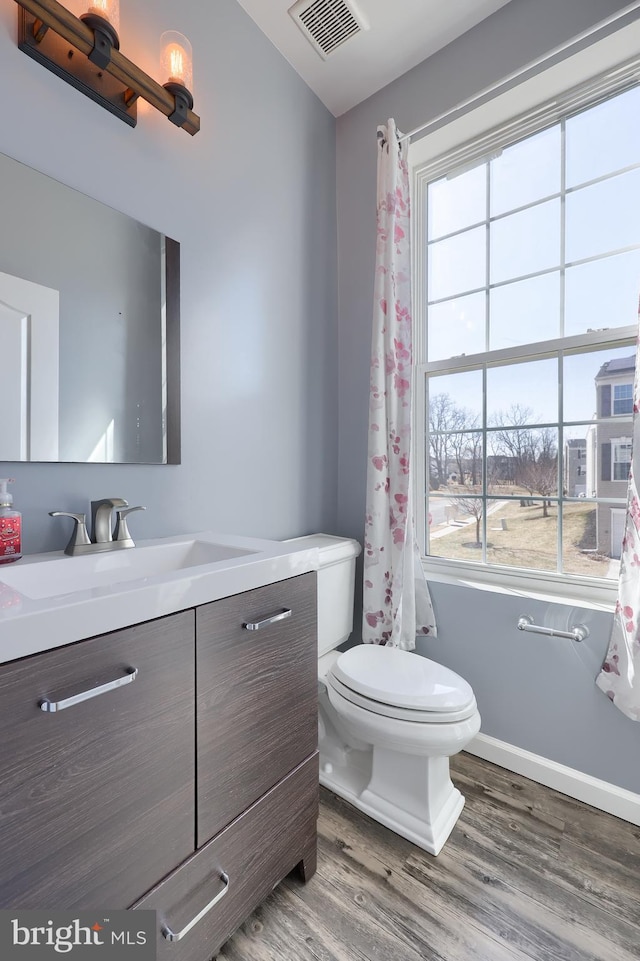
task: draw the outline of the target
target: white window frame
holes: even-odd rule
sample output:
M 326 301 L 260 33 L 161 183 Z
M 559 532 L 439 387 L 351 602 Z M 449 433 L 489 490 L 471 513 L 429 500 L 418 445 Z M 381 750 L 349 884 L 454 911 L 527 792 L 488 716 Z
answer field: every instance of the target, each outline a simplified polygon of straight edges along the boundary
M 612 416 L 629 416 L 633 411 L 633 384 L 625 383 L 623 384 L 614 384 L 612 394 Z M 630 392 L 628 397 L 626 396 L 617 398 L 618 401 L 631 401 L 630 409 L 627 411 L 616 411 L 616 391 L 623 388 L 628 389 Z
M 632 437 L 611 438 L 611 479 L 613 482 L 624 483 L 626 486 L 628 482 L 628 473 L 631 462 L 631 457 Z M 627 476 L 620 478 L 615 477 L 615 469 L 616 465 L 627 465 Z M 628 459 L 619 459 L 619 455 L 621 448 L 627 448 L 628 454 Z
M 555 122 L 572 110 L 588 106 L 633 86 L 640 76 L 640 23 L 636 21 L 631 25 L 451 122 L 411 146 L 409 160 L 412 174 L 414 237 L 424 237 L 423 206 L 419 200 L 421 185 L 452 169 L 457 169 Z M 568 603 L 609 611 L 614 608 L 618 584 L 608 579 L 510 568 L 506 569 L 426 556 L 422 561 L 429 579 L 449 583 L 461 583 L 484 590 Z M 414 307 L 416 374 L 413 476 L 416 520 L 419 543 L 426 526 L 425 492 L 427 488 L 426 459 L 420 437 L 426 436 L 421 418 L 426 406 L 424 390 L 426 325 L 422 313 L 422 305 L 426 303 L 425 257 L 417 257 L 419 246 L 414 241 Z M 635 341 L 638 327 L 632 326 L 615 330 L 615 339 L 609 331 L 596 331 L 572 337 L 472 356 L 464 358 L 468 368 L 487 362 L 512 362 L 524 356 L 531 360 L 555 354 L 558 350 L 580 347 L 620 346 L 619 340 Z M 451 359 L 429 363 L 429 372 L 452 370 Z M 457 363 L 455 371 L 465 369 Z

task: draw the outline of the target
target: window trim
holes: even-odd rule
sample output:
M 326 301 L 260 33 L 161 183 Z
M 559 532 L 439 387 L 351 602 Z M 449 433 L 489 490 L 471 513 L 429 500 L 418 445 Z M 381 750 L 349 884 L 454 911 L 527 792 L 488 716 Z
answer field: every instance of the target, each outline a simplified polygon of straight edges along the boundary
M 586 80 L 584 51 L 516 87 L 517 95 L 524 95 L 522 102 L 535 104 L 529 111 L 514 117 L 512 90 L 447 125 L 453 130 L 440 129 L 411 148 L 409 156 L 413 197 L 418 196 L 421 185 L 465 165 L 471 166 L 489 153 L 511 144 L 557 122 L 571 113 L 585 109 L 637 85 L 640 74 L 640 23 L 619 32 L 631 37 L 632 57 L 617 65 L 611 62 L 611 48 L 602 40 L 587 51 L 591 64 L 598 63 L 600 49 L 605 71 Z M 464 584 L 480 589 L 565 603 L 579 602 L 581 606 L 613 611 L 617 594 L 617 582 L 609 579 L 484 565 L 423 555 L 423 567 L 431 580 L 447 583 Z M 491 364 L 512 362 L 517 359 L 550 356 L 559 349 L 606 346 L 624 339 L 636 340 L 637 325 L 614 330 L 596 331 L 525 346 L 471 355 L 455 365 L 456 372 L 476 366 L 490 357 Z M 415 367 L 414 426 L 418 423 L 425 408 L 425 328 L 421 321 L 423 306 L 426 302 L 426 258 L 418 259 L 419 244 L 414 242 L 414 333 L 415 355 L 420 361 Z M 417 451 L 426 449 L 416 443 L 418 432 L 414 431 L 414 466 L 413 474 L 415 513 L 419 544 L 426 528 L 426 457 L 415 457 Z M 415 237 L 425 237 L 424 209 L 421 204 L 413 203 Z M 550 83 L 558 86 L 554 99 L 536 103 L 534 90 L 540 83 L 548 96 Z M 452 369 L 451 358 L 429 363 L 430 372 L 445 372 Z M 493 126 L 485 123 L 484 132 L 469 134 L 479 122 L 475 115 L 492 116 Z M 429 141 L 435 143 L 429 158 Z
M 611 412 L 612 416 L 628 416 L 633 414 L 633 383 L 627 383 L 615 384 L 614 382 L 611 400 L 612 404 L 612 408 Z M 630 401 L 631 405 L 629 411 L 616 411 L 616 390 L 621 388 L 629 388 L 630 392 L 629 396 L 618 398 L 618 401 Z
M 611 482 L 628 484 L 628 479 L 630 467 L 632 460 L 632 438 L 625 436 L 619 437 L 611 438 L 610 442 L 611 446 Z M 616 465 L 627 465 L 627 476 L 623 478 L 615 478 L 615 471 Z M 629 460 L 620 460 L 616 458 L 616 455 L 622 447 L 628 448 Z

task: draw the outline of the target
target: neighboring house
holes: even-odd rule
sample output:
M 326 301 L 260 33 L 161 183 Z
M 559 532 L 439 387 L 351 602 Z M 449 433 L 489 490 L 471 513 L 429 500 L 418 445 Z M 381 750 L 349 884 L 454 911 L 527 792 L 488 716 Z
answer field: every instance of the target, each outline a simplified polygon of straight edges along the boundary
M 587 494 L 587 439 L 571 439 L 565 442 L 564 470 L 563 487 L 566 496 L 573 497 Z
M 587 460 L 586 495 L 602 498 L 625 498 L 631 461 L 633 398 L 633 388 L 635 365 L 635 353 L 627 357 L 613 360 L 603 364 L 595 378 L 598 422 L 593 424 L 587 432 Z M 597 539 L 598 551 L 619 559 L 624 528 L 625 509 L 598 503 L 597 512 Z M 605 422 L 601 422 L 605 418 L 611 418 Z

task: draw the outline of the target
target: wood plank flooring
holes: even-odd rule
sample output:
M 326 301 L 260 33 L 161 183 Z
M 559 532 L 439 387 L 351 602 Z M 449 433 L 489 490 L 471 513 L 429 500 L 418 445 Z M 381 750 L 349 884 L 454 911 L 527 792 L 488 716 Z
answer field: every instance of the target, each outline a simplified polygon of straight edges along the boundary
M 452 759 L 452 777 L 466 798 L 465 808 L 441 854 L 435 859 L 322 789 L 319 825 L 318 872 L 306 886 L 293 875 L 284 881 L 221 950 L 218 961 L 575 961 L 640 961 L 640 829 L 472 756 L 463 754 Z

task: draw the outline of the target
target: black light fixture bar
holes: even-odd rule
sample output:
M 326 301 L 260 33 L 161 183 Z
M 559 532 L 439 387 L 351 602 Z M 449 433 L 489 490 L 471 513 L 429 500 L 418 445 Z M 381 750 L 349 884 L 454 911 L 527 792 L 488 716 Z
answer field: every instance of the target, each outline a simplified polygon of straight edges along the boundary
M 176 123 L 176 96 L 127 59 L 115 46 L 103 48 L 97 57 L 103 66 L 96 65 L 96 53 L 99 36 L 84 21 L 76 17 L 56 0 L 15 0 L 18 4 L 19 24 L 18 46 L 28 55 L 130 125 L 135 126 L 137 119 L 136 102 L 139 96 Z M 179 110 L 181 125 L 192 136 L 200 130 L 200 118 L 191 109 Z

